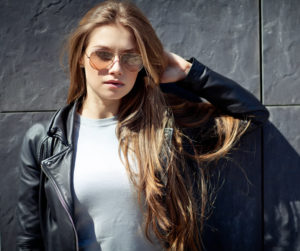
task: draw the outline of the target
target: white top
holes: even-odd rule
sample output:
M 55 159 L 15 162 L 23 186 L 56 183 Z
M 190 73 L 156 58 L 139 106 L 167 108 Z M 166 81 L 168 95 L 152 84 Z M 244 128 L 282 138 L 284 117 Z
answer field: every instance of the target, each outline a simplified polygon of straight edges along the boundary
M 118 152 L 118 140 L 115 133 L 116 129 L 117 121 L 116 117 L 101 119 L 90 119 L 76 115 L 74 131 L 75 139 L 75 165 L 74 169 L 75 213 L 75 223 L 78 234 L 80 250 L 89 250 L 114 251 L 118 250 L 127 251 L 142 251 L 163 250 L 157 239 L 151 238 L 157 243 L 151 244 L 144 235 L 144 228 L 142 225 L 142 214 L 137 202 L 136 195 L 133 185 L 130 182 L 125 168 L 120 160 Z

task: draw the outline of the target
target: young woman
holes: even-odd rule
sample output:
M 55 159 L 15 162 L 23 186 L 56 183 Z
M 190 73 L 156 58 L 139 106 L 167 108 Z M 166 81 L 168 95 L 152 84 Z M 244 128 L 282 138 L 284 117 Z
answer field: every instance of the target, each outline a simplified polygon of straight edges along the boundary
M 17 245 L 20 250 L 202 250 L 201 232 L 209 205 L 209 192 L 207 186 L 206 164 L 225 156 L 246 129 L 262 124 L 268 118 L 268 112 L 250 93 L 234 82 L 212 71 L 193 58 L 188 61 L 172 53 L 165 52 L 151 25 L 139 9 L 130 3 L 107 1 L 96 6 L 86 14 L 70 37 L 68 46 L 69 52 L 70 85 L 67 106 L 59 110 L 47 124 L 37 123 L 27 132 L 22 146 L 18 211 L 18 228 Z M 202 102 L 201 96 L 210 102 Z

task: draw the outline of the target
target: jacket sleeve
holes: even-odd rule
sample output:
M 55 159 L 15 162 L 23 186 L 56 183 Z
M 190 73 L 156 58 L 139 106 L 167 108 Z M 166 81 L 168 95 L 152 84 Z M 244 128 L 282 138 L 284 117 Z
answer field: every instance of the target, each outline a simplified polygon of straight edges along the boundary
M 40 143 L 44 134 L 44 128 L 40 123 L 30 128 L 24 137 L 21 150 L 20 160 L 21 160 L 19 172 L 19 182 L 17 211 L 17 250 L 44 250 L 42 241 L 39 214 L 39 190 L 41 173 L 39 163 L 39 155 Z
M 254 127 L 259 126 L 266 122 L 269 116 L 269 112 L 254 95 L 232 80 L 225 77 L 213 71 L 198 61 L 194 57 L 190 61 L 192 62 L 192 66 L 186 78 L 178 82 L 165 84 L 161 84 L 162 91 L 172 93 L 194 102 L 200 102 L 202 97 L 225 113 L 237 118 L 244 120 L 251 120 Z

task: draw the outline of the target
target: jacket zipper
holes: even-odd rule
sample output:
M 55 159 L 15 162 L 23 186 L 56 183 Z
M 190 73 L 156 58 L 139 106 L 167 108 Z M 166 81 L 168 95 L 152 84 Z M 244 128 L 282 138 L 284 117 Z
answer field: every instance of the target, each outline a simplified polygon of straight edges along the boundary
M 69 212 L 68 208 L 64 199 L 57 185 L 51 176 L 49 176 L 47 172 L 43 167 L 43 165 L 41 165 L 42 170 L 43 170 L 47 177 L 51 182 L 53 185 L 58 196 L 59 200 L 67 214 L 72 226 L 75 236 L 76 251 L 79 251 L 78 242 L 78 238 L 77 233 L 74 222 Z

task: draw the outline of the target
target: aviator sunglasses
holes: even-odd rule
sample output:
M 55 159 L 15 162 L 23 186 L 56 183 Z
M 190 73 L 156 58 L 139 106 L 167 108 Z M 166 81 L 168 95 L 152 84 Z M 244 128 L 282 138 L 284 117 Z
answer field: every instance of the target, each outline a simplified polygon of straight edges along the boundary
M 141 55 L 137 53 L 128 53 L 116 54 L 112 52 L 103 50 L 98 50 L 91 53 L 90 56 L 86 55 L 89 59 L 89 64 L 90 62 L 91 67 L 97 70 L 102 70 L 112 65 L 115 60 L 115 55 L 118 55 L 120 64 L 125 67 L 128 71 L 133 72 L 139 71 L 143 68 L 143 64 Z

